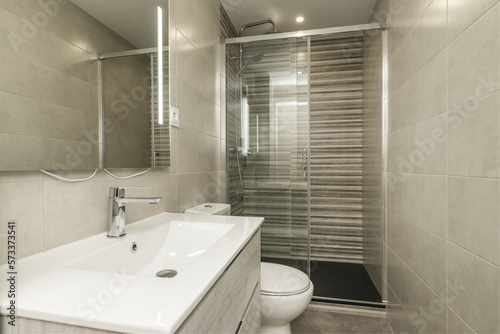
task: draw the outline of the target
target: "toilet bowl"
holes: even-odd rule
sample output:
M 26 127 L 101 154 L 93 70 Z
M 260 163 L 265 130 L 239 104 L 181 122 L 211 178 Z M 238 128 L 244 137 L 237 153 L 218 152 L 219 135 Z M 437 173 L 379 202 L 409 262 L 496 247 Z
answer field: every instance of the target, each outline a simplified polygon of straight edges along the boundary
M 310 302 L 312 298 L 314 286 L 306 274 L 299 270 L 288 266 L 273 263 L 261 262 L 261 334 L 291 334 L 290 322 L 302 314 Z M 189 214 L 222 215 L 230 215 L 232 207 L 228 204 L 218 203 L 205 203 L 195 207 L 187 209 L 183 212 Z
M 291 334 L 290 322 L 302 314 L 310 302 L 312 298 L 314 286 L 306 274 L 294 268 L 287 266 L 273 263 L 261 262 L 261 334 Z

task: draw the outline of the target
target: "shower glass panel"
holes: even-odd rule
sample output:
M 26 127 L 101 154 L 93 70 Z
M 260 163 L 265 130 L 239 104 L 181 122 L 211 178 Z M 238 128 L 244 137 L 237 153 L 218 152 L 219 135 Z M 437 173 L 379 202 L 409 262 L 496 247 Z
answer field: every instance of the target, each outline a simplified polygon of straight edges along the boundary
M 307 165 L 308 145 L 308 38 L 296 38 L 227 46 L 227 137 L 228 195 L 233 215 L 261 216 L 266 218 L 262 229 L 262 260 L 287 264 L 308 273 L 308 176 L 303 169 Z
M 257 41 L 226 45 L 226 120 L 228 199 L 234 215 L 257 216 L 266 218 L 262 230 L 262 260 L 292 266 L 307 273 L 314 285 L 314 300 L 341 302 L 378 306 L 382 305 L 384 265 L 383 239 L 385 235 L 383 204 L 384 196 L 382 110 L 382 40 L 380 30 L 357 31 Z

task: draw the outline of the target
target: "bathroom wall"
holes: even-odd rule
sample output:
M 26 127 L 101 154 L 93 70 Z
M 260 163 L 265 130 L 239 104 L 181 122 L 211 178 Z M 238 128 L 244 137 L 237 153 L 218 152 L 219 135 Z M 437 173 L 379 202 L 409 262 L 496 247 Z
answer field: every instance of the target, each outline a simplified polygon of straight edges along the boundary
M 386 205 L 386 248 L 388 259 L 389 318 L 396 333 L 499 333 L 500 329 L 500 122 L 500 43 L 500 5 L 498 0 L 469 1 L 451 0 L 379 0 L 373 14 L 373 20 L 386 21 L 390 24 L 389 35 L 389 163 L 386 170 L 388 197 Z
M 81 183 L 65 183 L 44 175 L 38 171 L 28 172 L 0 172 L 0 258 L 0 264 L 6 263 L 6 222 L 14 219 L 17 223 L 18 259 L 103 232 L 107 229 L 107 200 L 109 186 L 150 186 L 150 189 L 132 189 L 127 192 L 135 196 L 163 196 L 162 202 L 157 205 L 130 204 L 127 208 L 127 223 L 165 211 L 181 212 L 186 208 L 208 201 L 224 201 L 225 197 L 225 131 L 221 114 L 221 82 L 219 2 L 215 0 L 171 0 L 172 28 L 170 45 L 172 49 L 172 103 L 180 109 L 180 127 L 172 131 L 171 168 L 154 170 L 140 177 L 124 181 L 117 180 L 100 171 L 93 180 Z M 20 20 L 27 20 L 37 11 L 42 10 L 36 0 L 22 0 L 13 14 Z M 48 24 L 38 29 L 50 34 L 54 40 L 59 41 L 64 29 Z M 64 1 L 58 1 L 65 4 L 65 12 L 60 13 L 67 19 L 77 20 L 81 12 Z M 90 175 L 90 170 L 78 172 L 58 172 L 67 178 L 78 178 Z M 43 53 L 45 48 L 51 48 L 51 44 L 39 43 L 37 52 Z M 81 22 L 83 31 L 90 29 L 92 19 Z M 116 174 L 127 175 L 139 170 L 113 170 Z M 0 71 L 4 76 L 6 63 L 0 62 Z M 12 1 L 0 1 L 0 8 L 4 8 Z M 0 20 L 0 27 L 8 21 Z M 0 13 L 5 14 L 5 9 L 1 9 Z M 4 25 L 3 30 L 9 31 Z

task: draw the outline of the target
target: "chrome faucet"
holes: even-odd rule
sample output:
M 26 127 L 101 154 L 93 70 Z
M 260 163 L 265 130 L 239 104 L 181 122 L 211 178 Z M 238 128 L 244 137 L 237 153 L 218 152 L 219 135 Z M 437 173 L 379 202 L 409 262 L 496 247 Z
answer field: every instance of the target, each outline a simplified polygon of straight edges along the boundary
M 147 187 L 110 187 L 108 203 L 108 231 L 107 238 L 119 238 L 125 236 L 125 204 L 130 203 L 144 203 L 155 204 L 160 203 L 161 197 L 151 198 L 125 198 L 125 189 L 132 188 L 149 188 Z

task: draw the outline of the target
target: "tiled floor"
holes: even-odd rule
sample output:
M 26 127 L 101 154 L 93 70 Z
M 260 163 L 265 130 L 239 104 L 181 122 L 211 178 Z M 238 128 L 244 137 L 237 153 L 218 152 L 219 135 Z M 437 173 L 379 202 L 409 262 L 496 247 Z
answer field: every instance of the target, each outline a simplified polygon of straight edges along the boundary
M 393 334 L 392 329 L 385 318 L 369 316 L 355 315 L 328 311 L 310 310 L 306 310 L 302 315 L 291 323 L 292 334 L 363 334 L 367 333 L 374 334 Z

